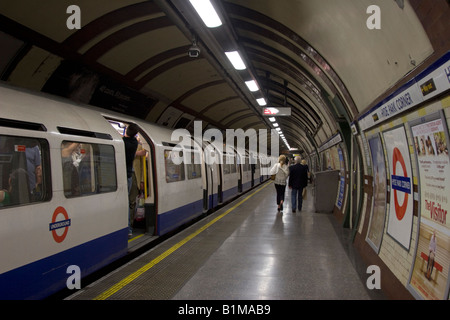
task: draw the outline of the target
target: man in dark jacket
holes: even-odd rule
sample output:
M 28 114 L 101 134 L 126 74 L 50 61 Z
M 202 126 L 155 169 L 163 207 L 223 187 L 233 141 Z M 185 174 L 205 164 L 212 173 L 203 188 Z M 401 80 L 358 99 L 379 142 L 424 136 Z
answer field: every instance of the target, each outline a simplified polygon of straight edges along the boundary
M 123 137 L 125 148 L 126 165 L 127 173 L 127 178 L 128 194 L 130 194 L 132 184 L 133 166 L 133 161 L 135 157 L 137 148 L 138 146 L 138 142 L 135 136 L 138 132 L 138 126 L 132 123 L 127 128 Z M 129 203 L 128 217 L 129 223 L 129 228 L 128 237 L 131 238 L 133 229 L 132 228 L 133 215 L 130 209 L 130 201 Z
M 289 167 L 289 182 L 288 187 L 292 190 L 291 193 L 292 211 L 296 213 L 297 203 L 298 199 L 298 208 L 300 212 L 302 209 L 303 195 L 302 197 L 303 189 L 307 186 L 308 180 L 308 175 L 309 169 L 307 165 L 303 165 L 299 162 L 301 162 L 301 156 L 297 156 L 295 159 L 295 165 Z

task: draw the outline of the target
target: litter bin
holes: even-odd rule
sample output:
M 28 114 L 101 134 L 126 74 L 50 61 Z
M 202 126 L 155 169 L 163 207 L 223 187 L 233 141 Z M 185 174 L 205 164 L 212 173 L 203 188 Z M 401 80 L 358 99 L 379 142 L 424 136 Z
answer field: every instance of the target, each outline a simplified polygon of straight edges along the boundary
M 316 172 L 314 181 L 315 187 L 315 195 L 314 199 L 315 211 L 319 213 L 331 213 L 333 212 L 339 187 L 339 170 L 332 170 L 328 171 Z

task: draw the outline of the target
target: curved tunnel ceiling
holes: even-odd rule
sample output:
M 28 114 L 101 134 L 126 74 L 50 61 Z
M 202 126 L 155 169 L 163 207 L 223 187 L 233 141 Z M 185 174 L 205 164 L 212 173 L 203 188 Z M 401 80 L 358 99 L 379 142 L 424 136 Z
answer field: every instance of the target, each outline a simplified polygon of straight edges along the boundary
M 291 116 L 276 118 L 291 148 L 296 147 L 308 154 L 324 143 L 340 129 L 340 123 L 349 123 L 368 108 L 371 103 L 433 52 L 427 36 L 407 0 L 402 8 L 394 1 L 385 1 L 379 4 L 383 14 L 382 30 L 368 30 L 366 8 L 372 4 L 370 0 L 276 0 L 212 0 L 224 22 L 221 27 L 213 29 L 206 28 L 187 0 L 155 1 L 132 0 L 118 1 L 101 0 L 87 1 L 46 0 L 44 5 L 32 0 L 3 1 L 0 5 L 0 43 L 11 44 L 1 57 L 7 62 L 0 66 L 1 79 L 22 87 L 64 95 L 80 102 L 94 104 L 92 97 L 102 83 L 125 86 L 136 96 L 142 95 L 147 98 L 140 99 L 138 116 L 154 122 L 173 127 L 189 127 L 194 119 L 203 121 L 204 129 L 211 127 L 222 129 L 272 129 L 272 125 L 254 99 L 263 95 L 271 106 L 291 108 Z M 233 70 L 223 51 L 234 47 L 241 52 L 248 67 L 244 72 Z M 78 5 L 81 11 L 81 29 L 72 31 L 66 27 L 68 5 Z M 75 95 L 72 89 L 56 86 L 77 74 L 83 79 Z M 257 80 L 261 91 L 250 93 L 242 81 L 250 78 Z M 202 51 L 198 58 L 190 58 L 186 52 L 192 45 L 194 39 Z

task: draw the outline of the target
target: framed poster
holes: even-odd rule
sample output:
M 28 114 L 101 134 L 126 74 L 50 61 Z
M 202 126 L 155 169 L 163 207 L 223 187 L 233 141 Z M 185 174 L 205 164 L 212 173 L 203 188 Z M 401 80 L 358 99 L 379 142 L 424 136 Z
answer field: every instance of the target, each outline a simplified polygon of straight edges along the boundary
M 404 126 L 402 125 L 393 129 L 383 132 L 388 161 L 390 182 L 390 201 L 387 233 L 395 240 L 407 250 L 409 250 L 411 238 L 413 219 L 413 183 L 409 149 L 408 143 Z
M 372 161 L 373 175 L 373 208 L 369 223 L 368 232 L 366 238 L 366 240 L 373 249 L 374 249 L 378 254 L 382 239 L 384 230 L 386 211 L 386 194 L 387 190 L 385 158 L 382 143 L 379 134 L 376 134 L 368 139 L 368 142 Z
M 447 219 L 447 214 L 450 210 L 450 159 L 448 151 L 449 136 L 443 112 L 441 111 L 410 122 L 411 131 L 414 142 L 414 149 L 419 175 L 420 217 L 418 228 L 418 238 L 414 263 L 410 277 L 409 289 L 416 297 L 424 299 L 447 299 L 449 290 L 450 232 L 450 223 Z
M 338 195 L 337 198 L 336 205 L 341 211 L 344 199 L 345 187 L 345 169 L 344 158 L 343 153 L 340 147 L 337 147 L 338 154 L 340 166 L 340 174 Z

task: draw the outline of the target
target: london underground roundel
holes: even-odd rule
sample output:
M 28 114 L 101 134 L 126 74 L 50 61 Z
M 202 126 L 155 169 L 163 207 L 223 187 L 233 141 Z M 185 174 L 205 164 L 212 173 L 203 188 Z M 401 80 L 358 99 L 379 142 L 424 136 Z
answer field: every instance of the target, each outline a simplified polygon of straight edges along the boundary
M 404 218 L 408 204 L 408 198 L 411 193 L 411 179 L 407 175 L 407 171 L 404 158 L 398 148 L 393 148 L 393 166 L 392 185 L 394 196 L 394 202 L 396 215 L 399 221 Z M 397 164 L 400 164 L 403 172 L 403 176 L 397 175 Z M 399 198 L 398 193 L 403 191 L 404 195 L 404 199 L 401 205 L 399 203 Z
M 64 207 L 60 206 L 55 209 L 55 210 L 53 214 L 51 223 L 49 225 L 49 232 L 50 230 L 54 239 L 57 243 L 60 243 L 64 241 L 67 235 L 69 227 L 71 223 L 71 218 L 70 220 L 67 212 Z M 56 220 L 62 215 L 63 219 L 64 220 Z M 56 231 L 59 229 L 63 229 L 63 233 Z

